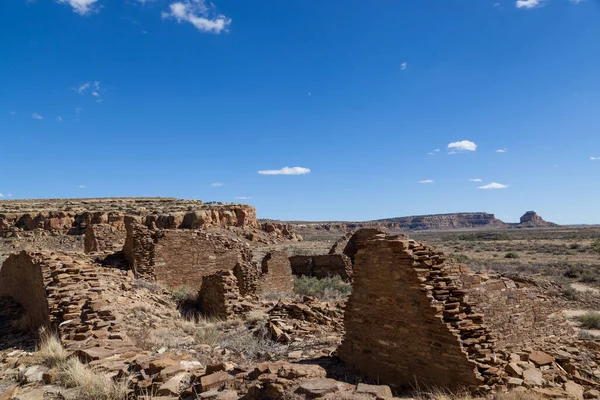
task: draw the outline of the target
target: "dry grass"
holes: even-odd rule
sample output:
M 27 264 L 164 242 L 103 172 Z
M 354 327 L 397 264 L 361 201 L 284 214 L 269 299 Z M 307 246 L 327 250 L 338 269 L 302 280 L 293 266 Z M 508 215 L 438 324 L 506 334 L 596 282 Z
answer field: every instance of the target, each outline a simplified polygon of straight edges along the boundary
M 481 397 L 475 397 L 467 393 L 460 393 L 455 395 L 447 393 L 441 390 L 434 390 L 429 392 L 419 392 L 416 397 L 418 400 L 475 400 L 484 399 Z M 493 394 L 492 397 L 486 397 L 487 399 L 494 400 L 541 400 L 545 398 L 541 395 L 535 392 L 520 390 L 515 390 L 513 391 Z
M 68 356 L 68 352 L 63 348 L 57 335 L 43 328 L 39 330 L 40 338 L 40 342 L 38 348 L 37 356 L 41 359 L 41 363 L 49 367 L 57 367 L 66 363 Z
M 65 386 L 78 389 L 82 399 L 91 400 L 122 400 L 127 398 L 127 385 L 126 381 L 115 381 L 106 375 L 93 370 L 88 367 L 75 358 L 70 358 L 61 369 L 60 380 Z

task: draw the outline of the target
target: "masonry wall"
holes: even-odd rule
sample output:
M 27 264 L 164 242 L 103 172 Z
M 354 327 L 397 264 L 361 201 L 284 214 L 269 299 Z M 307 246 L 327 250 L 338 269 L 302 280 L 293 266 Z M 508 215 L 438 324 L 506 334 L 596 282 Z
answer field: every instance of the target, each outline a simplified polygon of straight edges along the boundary
M 126 233 L 123 225 L 113 225 L 106 223 L 100 224 L 93 224 L 87 227 L 84 239 L 84 251 L 87 253 L 108 252 L 112 252 L 117 248 L 122 248 L 125 241 Z
M 257 291 L 260 293 L 273 292 L 289 294 L 289 295 L 293 294 L 294 284 L 293 276 L 288 256 L 285 251 L 274 251 L 265 255 L 261 264 L 261 275 L 259 279 L 258 287 Z
M 252 254 L 249 248 L 241 241 L 221 235 L 199 230 L 166 229 L 160 230 L 151 230 L 143 225 L 132 222 L 127 224 L 127 236 L 124 252 L 137 277 L 159 282 L 173 288 L 182 287 L 199 288 L 202 284 L 202 278 L 222 270 L 233 270 L 238 263 L 244 264 L 251 263 Z
M 32 330 L 40 326 L 47 326 L 59 333 L 62 342 L 68 348 L 91 347 L 100 342 L 109 346 L 113 340 L 118 346 L 123 344 L 123 336 L 108 303 L 103 300 L 102 295 L 103 290 L 100 285 L 96 270 L 93 266 L 77 261 L 66 255 L 52 253 L 23 251 L 9 256 L 0 269 L 0 296 L 8 296 L 20 304 L 31 322 L 30 326 Z
M 0 269 L 0 297 L 11 297 L 25 309 L 27 321 L 30 329 L 34 330 L 43 326 L 48 327 L 50 324 L 50 315 L 46 290 L 44 282 L 44 277 L 37 261 L 33 259 L 31 254 L 24 252 L 18 254 L 9 256 Z
M 312 276 L 320 279 L 334 276 L 338 276 L 347 281 L 351 280 L 352 276 L 352 263 L 349 257 L 343 254 L 326 254 L 328 255 L 306 256 L 292 256 L 289 259 L 293 274 L 299 276 Z
M 539 287 L 534 283 L 526 280 L 518 281 L 497 275 L 474 274 L 467 270 L 461 277 L 464 287 L 468 292 L 469 300 L 477 304 L 476 309 L 485 315 L 486 322 L 494 333 L 498 340 L 496 344 L 497 348 L 507 350 L 521 348 L 542 342 L 553 337 L 568 334 L 571 328 L 567 321 L 560 312 L 564 307 L 559 297 L 551 295 L 558 290 L 550 286 L 546 287 Z
M 444 260 L 441 255 L 413 241 L 381 235 L 377 235 L 366 241 L 359 242 L 355 258 L 353 291 L 347 304 L 344 320 L 346 335 L 338 351 L 340 358 L 369 376 L 384 383 L 402 387 L 441 387 L 451 390 L 477 387 L 487 379 L 493 380 L 493 376 L 484 377 L 481 373 L 491 367 L 483 362 L 487 353 L 492 353 L 491 335 L 482 324 L 482 316 L 475 315 L 464 299 L 464 293 L 452 285 L 452 274 L 456 273 L 454 266 L 444 266 Z M 477 344 L 476 348 L 468 348 L 467 344 L 475 339 Z M 474 357 L 480 362 L 475 364 Z
M 240 300 L 240 293 L 238 289 L 238 283 L 233 271 L 219 271 L 215 273 L 204 277 L 199 294 L 199 300 L 200 308 L 206 316 L 222 319 L 226 320 L 236 314 L 236 307 Z

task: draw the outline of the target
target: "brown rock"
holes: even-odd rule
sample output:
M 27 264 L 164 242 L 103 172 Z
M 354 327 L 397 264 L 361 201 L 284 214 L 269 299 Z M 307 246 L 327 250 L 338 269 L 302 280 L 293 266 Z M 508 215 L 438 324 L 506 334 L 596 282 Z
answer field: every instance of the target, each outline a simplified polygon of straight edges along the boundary
M 573 399 L 582 400 L 584 399 L 584 391 L 583 387 L 576 383 L 572 381 L 567 381 L 563 386 L 563 387 L 569 398 Z
M 149 364 L 149 369 L 151 374 L 154 374 L 159 372 L 168 367 L 173 366 L 179 364 L 179 362 L 168 358 L 162 358 L 164 359 L 159 359 L 151 361 Z
M 374 396 L 378 400 L 392 399 L 393 395 L 389 386 L 385 385 L 370 385 L 362 383 L 357 384 L 356 393 L 359 394 L 366 394 Z
M 208 391 L 216 389 L 222 389 L 227 381 L 233 378 L 228 373 L 223 371 L 220 371 L 201 377 L 200 384 L 202 392 Z
M 333 393 L 339 392 L 342 387 L 342 383 L 333 379 L 325 378 L 315 379 L 304 382 L 300 385 L 296 391 L 297 393 L 305 395 L 307 399 L 312 399 L 322 397 L 328 394 Z
M 550 364 L 554 362 L 554 357 L 546 353 L 539 351 L 534 351 L 528 355 L 528 360 L 532 362 L 537 366 L 541 366 Z

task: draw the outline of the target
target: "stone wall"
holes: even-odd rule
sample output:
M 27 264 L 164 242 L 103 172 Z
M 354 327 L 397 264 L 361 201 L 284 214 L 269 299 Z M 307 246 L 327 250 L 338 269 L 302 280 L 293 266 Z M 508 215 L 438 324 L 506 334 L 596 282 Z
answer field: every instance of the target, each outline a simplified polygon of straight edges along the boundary
M 273 251 L 266 254 L 261 263 L 261 274 L 257 291 L 260 293 L 274 292 L 278 293 L 293 294 L 294 284 L 293 276 L 288 256 L 285 251 Z
M 112 252 L 123 247 L 125 240 L 126 234 L 124 225 L 113 225 L 106 223 L 102 223 L 100 224 L 93 224 L 88 227 L 85 233 L 84 242 L 84 251 L 87 253 L 95 253 Z
M 27 323 L 32 330 L 37 330 L 40 326 L 48 327 L 50 324 L 50 315 L 44 279 L 38 260 L 34 259 L 30 253 L 22 252 L 18 254 L 9 256 L 0 269 L 0 297 L 11 297 L 25 309 Z
M 292 256 L 289 259 L 293 274 L 299 276 L 312 276 L 320 279 L 334 276 L 338 276 L 347 281 L 351 280 L 352 276 L 352 263 L 349 257 L 343 254 L 326 254 L 328 255 L 306 256 Z
M 559 289 L 548 284 L 547 287 L 541 288 L 531 281 L 523 280 L 519 281 L 498 275 L 474 274 L 468 270 L 460 277 L 471 301 L 477 304 L 476 309 L 485 315 L 486 323 L 495 334 L 498 340 L 496 344 L 497 348 L 507 350 L 518 349 L 540 343 L 570 333 L 570 326 L 560 311 L 565 308 L 553 293 L 557 293 Z
M 234 316 L 237 310 L 237 306 L 241 298 L 238 288 L 238 283 L 233 271 L 219 271 L 213 274 L 203 277 L 202 285 L 199 294 L 199 306 L 203 313 L 207 316 L 226 320 Z
M 491 335 L 483 324 L 482 315 L 475 314 L 465 299 L 465 293 L 452 284 L 455 275 L 459 275 L 460 269 L 453 264 L 445 265 L 443 256 L 415 242 L 398 237 L 378 235 L 367 241 L 359 242 L 355 260 L 353 292 L 347 304 L 344 320 L 346 335 L 338 352 L 342 360 L 368 375 L 384 383 L 402 387 L 442 387 L 449 390 L 473 389 L 487 381 L 492 382 L 495 376 L 488 371 L 496 371 L 485 361 L 490 361 L 493 350 Z
M 252 254 L 248 246 L 239 240 L 230 238 L 219 234 L 198 230 L 165 229 L 153 230 L 127 219 L 127 237 L 123 251 L 136 276 L 147 280 L 156 281 L 172 288 L 182 287 L 197 288 L 201 287 L 203 277 L 221 270 L 233 270 L 237 264 L 251 264 Z
M 68 348 L 93 347 L 95 342 L 117 341 L 122 345 L 124 337 L 108 302 L 102 299 L 102 290 L 95 268 L 65 255 L 50 253 L 24 252 L 9 256 L 0 269 L 0 296 L 10 296 L 23 307 L 32 330 L 44 325 L 58 332 L 62 341 Z

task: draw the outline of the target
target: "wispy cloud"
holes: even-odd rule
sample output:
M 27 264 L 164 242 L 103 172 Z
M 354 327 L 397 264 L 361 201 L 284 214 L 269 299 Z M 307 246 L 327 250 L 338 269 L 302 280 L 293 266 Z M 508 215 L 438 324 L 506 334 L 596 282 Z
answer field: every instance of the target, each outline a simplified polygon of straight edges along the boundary
M 584 0 L 570 0 L 570 2 L 574 4 L 578 4 L 582 2 Z
M 75 107 L 75 112 L 78 114 L 82 113 L 84 110 L 83 108 L 77 107 L 76 109 Z
M 277 170 L 259 170 L 258 173 L 264 175 L 301 175 L 308 174 L 312 171 L 308 168 L 300 167 L 287 167 L 287 166 Z
M 590 157 L 591 158 L 589 159 L 593 161 L 600 160 L 600 157 L 592 157 L 594 156 Z
M 0 198 L 4 197 L 3 193 L 0 193 Z
M 402 64 L 401 62 L 400 68 L 401 66 L 401 70 L 406 70 L 408 65 L 407 62 L 403 62 Z
M 91 85 L 88 81 L 88 83 L 85 83 L 77 87 L 72 88 L 73 90 L 79 94 L 84 94 L 84 93 L 87 89 L 91 87 Z
M 214 187 L 221 187 L 225 184 L 218 182 L 214 182 L 216 183 L 211 183 L 211 185 L 209 186 Z
M 12 115 L 17 115 L 17 112 L 13 111 L 8 112 Z
M 477 147 L 477 146 L 474 142 L 467 140 L 463 140 L 461 141 L 453 142 L 448 144 L 447 147 L 450 150 L 455 152 L 458 151 L 476 151 Z
M 33 119 L 42 120 L 43 118 L 44 117 L 39 114 L 34 112 L 32 115 L 32 117 Z
M 516 7 L 519 8 L 524 8 L 529 9 L 539 7 L 541 4 L 541 0 L 517 0 L 516 3 Z
M 67 4 L 71 6 L 74 12 L 80 15 L 87 15 L 96 10 L 95 9 L 94 4 L 99 0 L 58 0 L 59 3 Z
M 422 180 L 418 182 L 421 184 L 429 184 L 434 183 L 434 180 L 428 179 L 426 180 Z
M 234 198 L 237 200 L 250 200 L 253 198 L 251 197 L 243 196 L 239 196 Z
M 482 179 L 476 178 L 472 178 L 468 180 L 471 182 L 482 182 Z
M 506 153 L 507 151 L 507 150 L 505 147 L 504 149 L 500 149 L 496 150 L 496 153 Z
M 60 116 L 57 116 L 56 119 L 58 122 L 62 122 L 63 120 L 64 119 Z
M 83 189 L 87 186 L 83 185 L 78 185 L 77 188 L 79 189 Z
M 231 19 L 219 13 L 211 2 L 208 6 L 205 0 L 183 0 L 185 1 L 170 3 L 168 12 L 163 12 L 162 17 L 166 19 L 175 19 L 180 24 L 182 21 L 191 23 L 195 28 L 203 32 L 218 34 L 226 32 L 231 23 Z
M 501 189 L 508 188 L 509 186 L 504 184 L 493 182 L 492 183 L 478 187 L 478 189 Z

